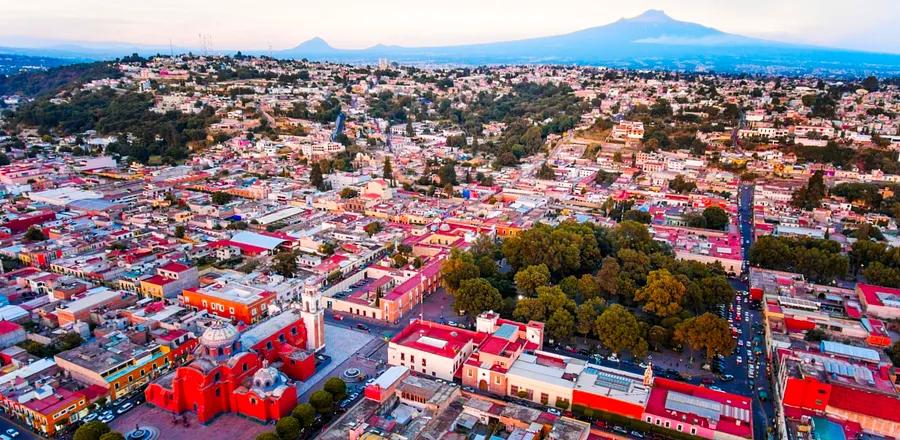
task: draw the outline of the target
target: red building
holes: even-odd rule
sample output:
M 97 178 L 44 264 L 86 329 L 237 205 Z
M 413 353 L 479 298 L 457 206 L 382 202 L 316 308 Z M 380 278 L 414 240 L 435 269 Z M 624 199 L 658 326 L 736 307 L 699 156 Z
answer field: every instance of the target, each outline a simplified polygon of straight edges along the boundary
M 315 357 L 306 350 L 307 334 L 301 312 L 291 310 L 273 317 L 241 334 L 234 326 L 226 322 L 216 321 L 201 336 L 192 361 L 148 386 L 145 392 L 147 402 L 175 413 L 187 411 L 195 412 L 202 423 L 210 422 L 219 414 L 231 412 L 265 422 L 278 419 L 290 413 L 297 403 L 297 392 L 292 380 L 306 380 L 314 373 Z

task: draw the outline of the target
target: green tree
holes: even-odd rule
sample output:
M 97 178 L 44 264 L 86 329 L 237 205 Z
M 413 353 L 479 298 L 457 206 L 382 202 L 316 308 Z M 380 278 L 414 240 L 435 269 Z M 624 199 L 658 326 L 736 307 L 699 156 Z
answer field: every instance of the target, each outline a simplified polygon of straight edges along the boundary
M 234 196 L 232 194 L 219 191 L 215 191 L 217 192 L 212 193 L 211 198 L 212 203 L 219 206 L 227 204 L 233 200 Z
M 287 277 L 293 277 L 298 270 L 297 261 L 298 251 L 291 251 L 285 250 L 275 255 L 273 262 L 273 270 L 280 275 Z
M 180 239 L 184 238 L 185 234 L 185 227 L 182 225 L 176 225 L 174 232 L 175 237 Z
M 652 313 L 659 317 L 666 317 L 674 315 L 681 311 L 681 302 L 686 290 L 683 284 L 677 279 L 666 269 L 659 269 L 649 273 L 646 285 L 635 293 L 635 300 L 644 303 L 643 310 L 647 312 Z
M 294 408 L 291 414 L 294 418 L 298 420 L 303 428 L 309 428 L 314 424 L 316 415 L 316 410 L 313 406 L 308 403 L 301 403 Z
M 328 414 L 332 412 L 334 402 L 332 394 L 324 390 L 319 390 L 312 393 L 309 398 L 309 402 L 316 410 L 320 414 Z
M 664 327 L 658 325 L 654 325 L 648 330 L 647 337 L 649 346 L 655 351 L 659 351 L 663 347 L 667 345 L 671 336 L 670 331 Z
M 696 183 L 694 182 L 685 180 L 684 176 L 679 174 L 674 178 L 668 182 L 669 189 L 677 193 L 682 194 L 686 194 L 691 192 L 696 189 Z
M 118 432 L 114 431 L 110 431 L 100 436 L 99 440 L 125 440 L 125 439 L 124 435 Z
M 707 229 L 725 230 L 729 223 L 730 219 L 727 213 L 721 208 L 717 206 L 705 208 L 702 214 L 705 220 Z
M 641 330 L 640 325 L 634 315 L 622 306 L 618 304 L 614 304 L 609 307 L 597 318 L 594 330 L 599 341 L 614 353 L 619 354 L 628 349 L 637 356 L 647 351 L 647 344 L 641 337 Z
M 11 161 L 9 157 L 4 153 L 0 153 L 0 166 L 4 166 L 12 164 L 11 163 Z
M 309 180 L 311 185 L 316 188 L 320 191 L 324 191 L 326 187 L 321 166 L 317 163 L 311 163 L 310 168 Z
M 470 253 L 457 249 L 452 249 L 449 257 L 443 261 L 441 268 L 442 278 L 443 284 L 452 295 L 459 289 L 461 283 L 465 280 L 481 277 L 479 266 L 475 264 L 474 257 Z
M 676 343 L 687 344 L 693 349 L 705 351 L 707 363 L 711 362 L 715 354 L 726 354 L 732 352 L 736 344 L 732 335 L 730 326 L 727 321 L 711 313 L 707 312 L 700 316 L 688 319 L 676 326 L 673 339 Z
M 826 334 L 823 330 L 816 328 L 812 329 L 808 330 L 804 336 L 804 340 L 811 342 L 819 342 L 828 338 Z
M 294 440 L 299 437 L 301 430 L 301 425 L 297 418 L 290 416 L 286 416 L 281 418 L 276 422 L 275 427 L 276 432 L 279 438 L 283 440 Z
M 826 193 L 826 187 L 824 181 L 824 172 L 817 169 L 809 179 L 806 186 L 798 189 L 792 194 L 792 205 L 798 208 L 806 210 L 811 210 L 819 206 Z
M 359 192 L 353 188 L 350 187 L 346 187 L 341 190 L 340 195 L 341 199 L 351 199 L 357 197 L 359 194 Z
M 615 257 L 607 257 L 603 259 L 601 268 L 596 277 L 601 294 L 607 297 L 618 295 L 619 277 L 621 268 Z
M 649 253 L 656 249 L 656 245 L 645 225 L 632 221 L 623 221 L 614 228 L 610 235 L 611 242 L 616 250 L 629 249 Z
M 374 221 L 367 224 L 363 229 L 368 235 L 370 237 L 376 234 L 381 231 L 383 227 L 381 223 L 377 221 Z
M 583 336 L 587 336 L 593 333 L 597 319 L 603 311 L 605 303 L 601 298 L 594 298 L 584 302 L 578 306 L 576 314 L 576 331 Z
M 43 231 L 39 227 L 35 226 L 30 226 L 24 235 L 24 239 L 28 241 L 37 242 L 46 240 L 47 238 Z
M 900 367 L 900 341 L 896 341 L 888 350 L 889 356 L 892 362 L 895 367 Z
M 647 212 L 632 209 L 627 211 L 623 214 L 623 221 L 633 221 L 644 224 L 650 224 L 652 220 L 651 215 Z
M 385 156 L 383 164 L 383 168 L 382 172 L 383 178 L 392 184 L 394 180 L 392 166 L 390 158 L 387 156 Z
M 544 264 L 529 266 L 518 271 L 513 278 L 517 289 L 522 295 L 529 296 L 536 296 L 536 288 L 548 285 L 550 280 L 550 273 L 548 267 Z
M 99 440 L 101 436 L 111 431 L 108 425 L 99 421 L 92 421 L 80 426 L 74 433 L 73 440 Z
M 544 180 L 555 180 L 556 175 L 554 169 L 549 165 L 547 161 L 542 163 L 542 164 L 537 173 L 537 178 Z
M 598 282 L 597 278 L 590 274 L 584 274 L 578 279 L 577 288 L 582 300 L 589 300 L 598 297 L 601 292 L 601 284 Z
M 346 382 L 338 377 L 331 377 L 324 383 L 323 389 L 327 391 L 332 394 L 334 400 L 339 401 L 343 400 L 347 394 L 347 389 Z
M 567 341 L 571 338 L 575 324 L 573 316 L 565 309 L 556 309 L 550 316 L 546 325 L 548 334 L 555 340 L 559 342 Z
M 281 439 L 276 433 L 272 432 L 265 432 L 258 434 L 255 438 L 255 440 L 281 440 Z
M 502 297 L 497 289 L 492 286 L 488 281 L 482 278 L 475 278 L 473 279 L 467 279 L 461 282 L 459 288 L 454 294 L 455 300 L 455 309 L 459 311 L 463 311 L 469 316 L 476 316 L 485 311 L 492 310 L 498 310 L 502 307 L 503 301 Z

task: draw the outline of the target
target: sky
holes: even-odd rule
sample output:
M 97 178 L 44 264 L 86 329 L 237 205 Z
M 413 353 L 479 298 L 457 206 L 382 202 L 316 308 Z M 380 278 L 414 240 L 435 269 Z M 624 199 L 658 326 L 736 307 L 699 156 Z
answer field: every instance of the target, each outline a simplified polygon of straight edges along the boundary
M 783 41 L 879 52 L 900 53 L 900 0 L 614 0 L 336 0 L 0 0 L 0 46 L 39 46 L 61 42 L 114 42 L 168 47 L 170 42 L 178 47 L 201 48 L 201 34 L 208 48 L 215 50 L 286 49 L 317 35 L 338 48 L 364 48 L 378 43 L 409 46 L 428 46 L 488 42 L 558 34 L 606 24 L 623 17 L 635 16 L 648 9 L 660 9 L 676 19 L 698 23 L 731 33 Z

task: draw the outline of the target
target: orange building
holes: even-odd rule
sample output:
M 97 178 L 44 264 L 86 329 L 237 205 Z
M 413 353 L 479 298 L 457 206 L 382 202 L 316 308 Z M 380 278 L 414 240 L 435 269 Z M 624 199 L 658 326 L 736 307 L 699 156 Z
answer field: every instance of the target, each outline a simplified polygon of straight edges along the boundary
M 217 281 L 212 284 L 198 288 L 184 290 L 179 301 L 186 307 L 196 310 L 204 310 L 216 316 L 247 324 L 258 322 L 268 315 L 268 306 L 277 298 L 275 293 L 256 287 L 235 283 Z

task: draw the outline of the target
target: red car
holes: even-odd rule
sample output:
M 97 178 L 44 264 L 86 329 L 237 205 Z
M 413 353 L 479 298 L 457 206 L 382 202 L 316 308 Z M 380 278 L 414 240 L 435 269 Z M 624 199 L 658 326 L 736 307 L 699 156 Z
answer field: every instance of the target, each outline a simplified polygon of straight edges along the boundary
M 337 321 L 343 320 L 345 318 L 341 315 L 337 314 L 333 314 L 333 319 Z

